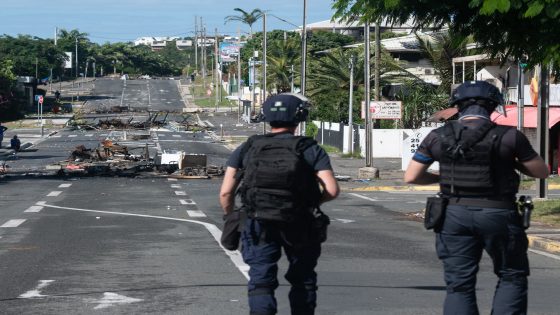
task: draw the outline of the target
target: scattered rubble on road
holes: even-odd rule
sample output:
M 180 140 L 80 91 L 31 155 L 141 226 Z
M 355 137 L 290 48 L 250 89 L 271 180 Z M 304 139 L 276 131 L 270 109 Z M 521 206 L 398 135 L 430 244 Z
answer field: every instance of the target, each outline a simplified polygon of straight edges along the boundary
M 109 176 L 135 176 L 143 172 L 150 172 L 161 175 L 184 179 L 197 179 L 217 177 L 224 174 L 223 166 L 208 165 L 206 154 L 187 154 L 182 151 L 164 151 L 154 157 L 150 157 L 149 144 L 147 143 L 143 146 L 138 146 L 131 148 L 108 139 L 104 139 L 97 148 L 88 148 L 83 145 L 78 145 L 71 153 L 68 159 L 54 164 L 48 165 L 47 170 L 56 171 L 60 175 L 72 175 Z M 140 154 L 133 154 L 129 151 L 141 149 Z
M 138 130 L 148 130 L 152 128 L 159 128 L 166 127 L 171 130 L 176 131 L 189 131 L 194 132 L 205 131 L 210 128 L 205 125 L 201 125 L 196 118 L 189 114 L 184 113 L 179 115 L 173 114 L 173 120 L 169 119 L 170 112 L 149 112 L 147 117 L 140 115 L 141 120 L 134 120 L 139 117 L 131 116 L 127 118 L 106 116 L 107 117 L 93 117 L 87 118 L 82 114 L 78 114 L 68 121 L 67 126 L 75 130 L 123 130 L 127 129 Z

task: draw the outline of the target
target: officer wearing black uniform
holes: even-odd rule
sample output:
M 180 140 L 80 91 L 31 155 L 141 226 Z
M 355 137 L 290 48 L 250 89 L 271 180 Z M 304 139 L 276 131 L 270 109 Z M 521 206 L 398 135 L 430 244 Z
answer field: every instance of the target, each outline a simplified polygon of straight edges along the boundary
M 226 215 L 234 211 L 234 198 L 239 182 L 243 207 L 248 214 L 241 237 L 243 259 L 250 267 L 249 274 L 248 295 L 250 314 L 277 314 L 277 303 L 273 292 L 278 286 L 277 274 L 278 268 L 277 264 L 283 248 L 289 262 L 289 266 L 285 277 L 291 284 L 289 297 L 292 314 L 313 314 L 316 306 L 317 275 L 314 270 L 321 252 L 321 240 L 317 239 L 313 226 L 315 220 L 305 208 L 292 213 L 291 220 L 284 220 L 284 213 L 291 213 L 290 209 L 279 211 L 286 202 L 281 195 L 268 194 L 272 190 L 261 186 L 252 200 L 250 182 L 257 181 L 266 184 L 284 176 L 283 172 L 288 172 L 289 166 L 281 167 L 270 165 L 276 163 L 255 163 L 255 157 L 259 150 L 273 149 L 285 143 L 306 143 L 300 150 L 299 155 L 303 164 L 315 186 L 322 185 L 322 193 L 317 189 L 318 204 L 334 199 L 339 194 L 339 188 L 333 173 L 328 154 L 310 138 L 293 136 L 299 123 L 307 118 L 307 99 L 300 95 L 285 93 L 269 97 L 263 105 L 264 120 L 271 125 L 271 133 L 264 136 L 253 136 L 234 151 L 227 162 L 227 167 L 220 193 L 220 202 Z M 270 166 L 269 175 L 258 179 L 252 178 L 250 170 L 256 168 L 255 164 L 260 164 L 265 168 Z M 297 182 L 294 186 L 304 188 L 304 182 Z M 287 204 L 298 204 L 293 200 L 287 200 Z M 265 156 L 269 159 L 275 157 Z
M 483 249 L 491 256 L 498 280 L 493 301 L 492 314 L 526 314 L 529 268 L 527 254 L 528 243 L 521 217 L 516 208 L 516 194 L 518 190 L 519 180 L 516 169 L 529 176 L 543 178 L 548 177 L 548 167 L 532 148 L 527 138 L 513 127 L 499 126 L 490 121 L 490 114 L 499 106 L 503 106 L 503 99 L 498 89 L 489 83 L 481 81 L 471 81 L 461 85 L 452 93 L 451 104 L 457 106 L 459 111 L 459 120 L 450 122 L 430 133 L 422 142 L 405 172 L 404 179 L 406 183 L 427 184 L 439 182 L 442 196 L 447 202 L 444 218 L 436 229 L 436 250 L 439 258 L 443 263 L 447 293 L 444 305 L 444 314 L 479 314 L 475 294 L 476 278 Z M 439 161 L 440 174 L 428 172 L 428 167 L 435 161 Z

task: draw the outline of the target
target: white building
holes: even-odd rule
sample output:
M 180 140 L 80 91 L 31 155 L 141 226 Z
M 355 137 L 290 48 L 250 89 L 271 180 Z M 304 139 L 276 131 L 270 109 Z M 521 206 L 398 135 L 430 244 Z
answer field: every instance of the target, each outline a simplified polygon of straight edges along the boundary
M 178 40 L 181 38 L 177 37 L 171 37 L 165 36 L 167 37 L 142 37 L 138 38 L 134 41 L 134 45 L 136 46 L 141 45 L 152 46 L 152 43 L 166 41 L 164 42 Z

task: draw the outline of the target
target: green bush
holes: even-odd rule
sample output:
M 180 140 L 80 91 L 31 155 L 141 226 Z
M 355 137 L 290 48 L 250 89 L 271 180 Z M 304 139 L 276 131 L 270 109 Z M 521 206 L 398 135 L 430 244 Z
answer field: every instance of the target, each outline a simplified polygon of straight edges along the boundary
M 319 129 L 313 122 L 308 122 L 306 125 L 306 130 L 305 132 L 306 136 L 314 138 L 317 136 Z

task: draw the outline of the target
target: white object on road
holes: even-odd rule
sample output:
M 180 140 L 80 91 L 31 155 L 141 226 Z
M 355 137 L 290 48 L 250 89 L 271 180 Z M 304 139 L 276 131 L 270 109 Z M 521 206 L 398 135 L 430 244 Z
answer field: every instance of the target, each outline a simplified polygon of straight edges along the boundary
M 14 219 L 7 221 L 7 222 L 0 226 L 0 228 L 6 228 L 17 227 L 26 221 L 26 219 Z

